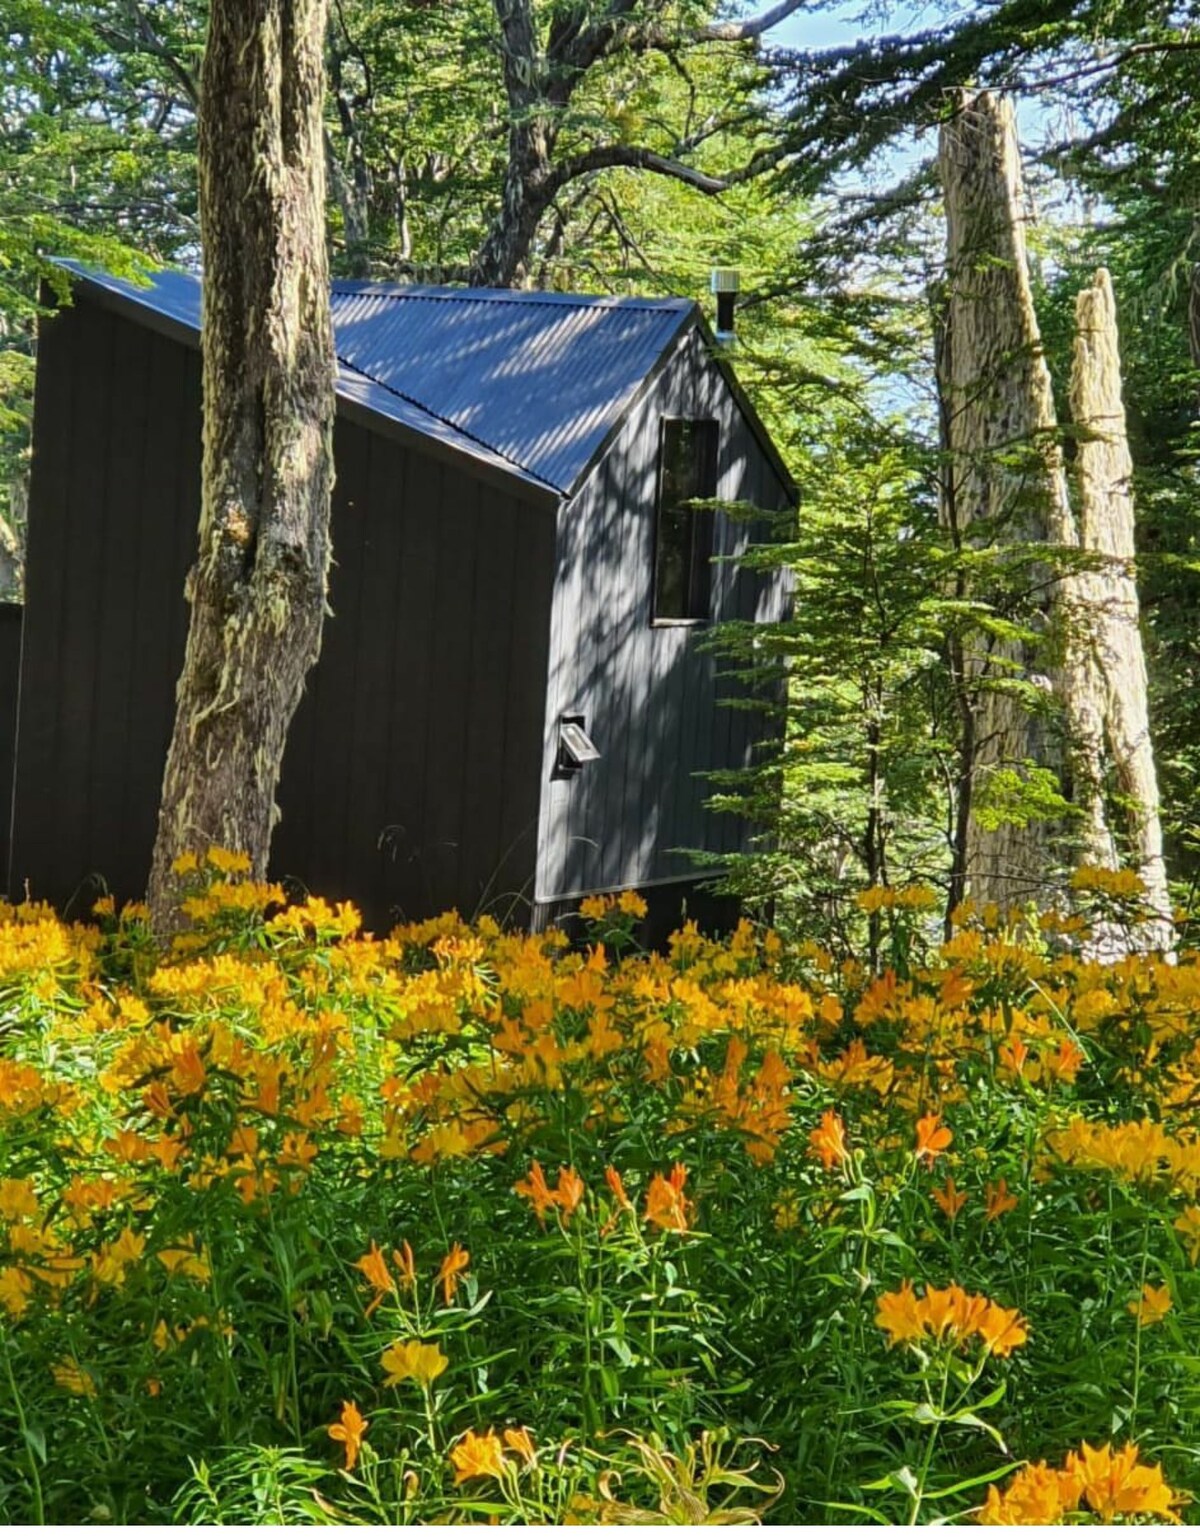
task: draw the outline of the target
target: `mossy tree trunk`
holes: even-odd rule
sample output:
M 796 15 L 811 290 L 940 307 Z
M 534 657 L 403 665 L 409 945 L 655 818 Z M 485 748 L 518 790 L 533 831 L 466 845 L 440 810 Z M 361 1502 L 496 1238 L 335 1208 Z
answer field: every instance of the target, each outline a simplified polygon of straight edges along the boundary
M 149 892 L 151 911 L 160 928 L 173 925 L 177 895 L 170 864 L 181 853 L 213 842 L 249 853 L 255 873 L 265 875 L 286 735 L 308 671 L 319 651 L 327 585 L 335 370 L 325 238 L 325 167 L 322 132 L 326 0 L 212 0 L 199 107 L 200 214 L 204 263 L 202 338 L 204 412 L 203 479 L 198 558 L 186 585 L 192 615 L 165 773 Z

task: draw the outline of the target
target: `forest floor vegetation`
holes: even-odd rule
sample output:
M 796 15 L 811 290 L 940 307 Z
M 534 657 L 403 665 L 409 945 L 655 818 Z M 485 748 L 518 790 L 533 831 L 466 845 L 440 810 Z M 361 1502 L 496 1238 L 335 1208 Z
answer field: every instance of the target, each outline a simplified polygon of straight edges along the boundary
M 932 890 L 872 890 L 861 903 L 886 919 L 886 959 L 878 974 L 746 924 L 718 942 L 685 925 L 661 957 L 637 950 L 638 896 L 587 900 L 583 947 L 554 930 L 531 937 L 449 915 L 370 938 L 350 905 L 287 904 L 280 889 L 248 880 L 239 857 L 217 850 L 184 861 L 191 928 L 163 950 L 138 906 L 98 905 L 91 924 L 66 924 L 37 903 L 2 907 L 0 933 L 0 1522 L 35 1522 L 933 1522 L 1177 1521 L 1200 1481 L 1200 955 L 1090 962 L 1080 920 L 964 912 L 950 942 L 931 939 Z M 1078 882 L 1107 926 L 1138 898 L 1127 875 L 1090 871 Z

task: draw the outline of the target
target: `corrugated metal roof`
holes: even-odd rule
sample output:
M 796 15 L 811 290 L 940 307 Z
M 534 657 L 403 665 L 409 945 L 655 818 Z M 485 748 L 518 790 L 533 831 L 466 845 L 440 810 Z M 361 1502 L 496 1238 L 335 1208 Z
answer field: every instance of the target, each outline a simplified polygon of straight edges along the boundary
M 695 308 L 691 301 L 593 297 L 514 291 L 338 282 L 333 285 L 332 306 L 340 369 L 339 394 L 463 452 L 570 495 L 600 447 Z M 68 262 L 81 276 L 192 331 L 200 325 L 200 285 L 196 277 L 176 271 L 160 271 L 146 288 Z

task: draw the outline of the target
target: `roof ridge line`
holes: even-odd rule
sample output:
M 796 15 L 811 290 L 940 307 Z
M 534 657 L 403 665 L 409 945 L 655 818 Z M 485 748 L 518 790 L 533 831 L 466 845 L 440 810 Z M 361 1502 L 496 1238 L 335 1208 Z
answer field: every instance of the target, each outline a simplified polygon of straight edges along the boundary
M 525 476 L 554 491 L 560 498 L 566 496 L 564 489 L 549 481 L 482 437 L 461 426 L 452 419 L 435 411 L 417 398 L 403 392 L 372 374 L 335 350 L 336 360 L 369 381 L 377 387 L 416 407 L 434 420 L 439 422 L 503 460 Z
M 382 299 L 398 301 L 415 298 L 437 301 L 453 301 L 470 299 L 480 303 L 496 302 L 535 305 L 545 302 L 560 304 L 573 304 L 579 308 L 615 308 L 621 305 L 628 308 L 661 309 L 687 308 L 698 303 L 684 296 L 669 296 L 658 298 L 648 296 L 594 295 L 579 295 L 554 291 L 523 291 L 506 289 L 470 288 L 455 289 L 451 286 L 387 284 L 370 280 L 346 280 L 331 281 L 331 291 L 338 294 L 340 285 L 356 285 L 340 291 L 346 295 L 367 293 Z M 404 288 L 418 290 L 441 289 L 440 293 L 403 293 Z

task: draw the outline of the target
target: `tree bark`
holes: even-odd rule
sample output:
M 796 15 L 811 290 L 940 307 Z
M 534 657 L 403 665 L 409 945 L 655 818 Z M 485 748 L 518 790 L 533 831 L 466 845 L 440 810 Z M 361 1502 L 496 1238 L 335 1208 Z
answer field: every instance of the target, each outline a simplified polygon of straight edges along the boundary
M 202 325 L 204 428 L 199 554 L 186 586 L 192 614 L 164 782 L 148 897 L 156 925 L 167 929 L 175 922 L 177 892 L 170 865 L 181 852 L 214 843 L 249 853 L 255 874 L 265 875 L 272 829 L 278 815 L 273 801 L 288 729 L 307 671 L 318 655 L 327 588 L 335 369 L 324 226 L 325 164 L 322 129 L 326 0 L 212 0 L 199 113 L 200 211 L 205 268 Z
M 942 501 L 953 508 L 956 535 L 967 547 L 1001 550 L 1031 545 L 1074 547 L 1078 542 L 1057 431 L 1051 383 L 1032 299 L 1024 230 L 1025 213 L 1019 153 L 1011 102 L 988 93 L 962 95 L 941 136 L 939 152 L 948 226 L 947 301 L 940 387 L 944 398 L 949 484 Z M 1053 869 L 1065 859 L 1062 830 L 1043 819 L 991 821 L 981 817 L 1000 771 L 1022 777 L 1030 764 L 1065 772 L 1066 762 L 1052 707 L 1056 701 L 1066 718 L 1075 799 L 1083 813 L 1080 843 L 1089 860 L 1110 866 L 1113 858 L 1100 789 L 1104 715 L 1071 626 L 1056 625 L 1055 600 L 1071 579 L 1056 574 L 1050 564 L 1017 555 L 1025 592 L 1009 619 L 1020 619 L 1036 633 L 1034 641 L 1016 640 L 981 627 L 963 638 L 962 685 L 973 721 L 969 793 L 972 815 L 962 823 L 965 845 L 958 862 L 970 896 L 980 903 L 1052 902 L 1061 890 Z M 1030 710 L 1030 693 L 1043 688 L 1046 709 Z
M 1147 705 L 1147 683 L 1135 573 L 1133 466 L 1126 434 L 1115 299 L 1108 271 L 1099 269 L 1091 286 L 1077 295 L 1075 340 L 1070 396 L 1072 415 L 1080 438 L 1076 465 L 1081 542 L 1086 550 L 1107 558 L 1103 565 L 1083 575 L 1087 599 L 1086 630 L 1101 685 L 1108 747 L 1122 801 L 1118 808 L 1130 856 L 1145 884 L 1147 903 L 1158 917 L 1140 941 L 1167 950 L 1174 944 L 1158 807 L 1159 795 Z

